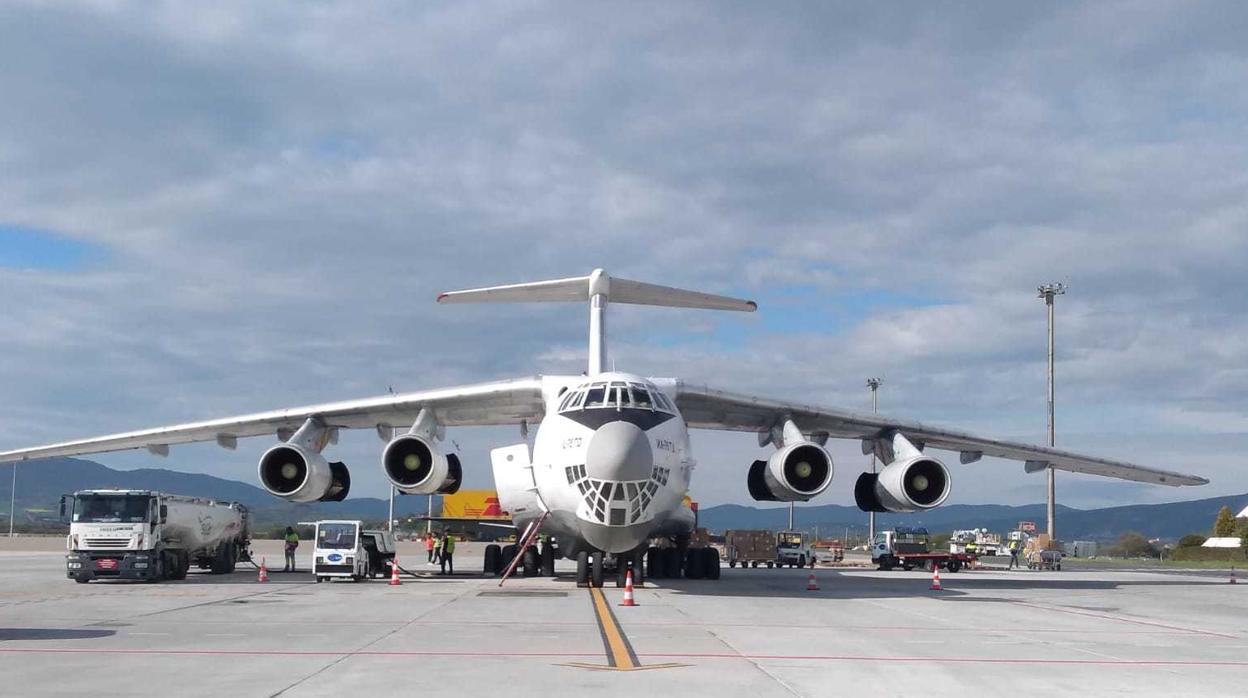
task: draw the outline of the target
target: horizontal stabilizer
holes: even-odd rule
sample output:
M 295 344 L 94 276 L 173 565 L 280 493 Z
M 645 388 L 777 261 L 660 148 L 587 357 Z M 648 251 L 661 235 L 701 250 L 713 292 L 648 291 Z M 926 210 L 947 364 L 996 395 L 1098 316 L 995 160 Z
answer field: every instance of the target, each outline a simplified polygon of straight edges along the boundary
M 752 301 L 612 277 L 599 269 L 588 276 L 490 287 L 442 293 L 438 297 L 438 303 L 496 302 L 586 302 L 599 295 L 609 302 L 641 305 L 754 312 L 758 305 Z

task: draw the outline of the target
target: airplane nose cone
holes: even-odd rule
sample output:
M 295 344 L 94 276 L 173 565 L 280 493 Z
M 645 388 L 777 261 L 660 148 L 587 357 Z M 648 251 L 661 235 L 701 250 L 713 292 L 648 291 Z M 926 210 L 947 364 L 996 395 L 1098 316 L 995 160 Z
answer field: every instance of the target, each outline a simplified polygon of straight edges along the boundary
M 586 467 L 589 477 L 597 479 L 619 481 L 644 480 L 650 477 L 654 461 L 651 445 L 645 433 L 636 425 L 623 421 L 607 422 L 595 431 L 589 442 Z

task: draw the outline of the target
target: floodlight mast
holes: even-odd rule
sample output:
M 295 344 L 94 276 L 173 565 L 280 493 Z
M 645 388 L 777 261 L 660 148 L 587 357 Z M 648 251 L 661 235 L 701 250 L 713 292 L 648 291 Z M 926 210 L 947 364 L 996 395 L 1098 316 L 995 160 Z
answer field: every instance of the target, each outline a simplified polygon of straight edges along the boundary
M 1047 310 L 1048 327 L 1047 348 L 1047 396 L 1048 418 L 1048 444 L 1050 448 L 1055 447 L 1055 378 L 1054 357 L 1055 353 L 1054 310 L 1054 300 L 1056 296 L 1065 294 L 1066 286 L 1062 283 L 1050 283 L 1038 287 L 1038 298 L 1044 299 Z M 1055 471 L 1051 466 L 1046 468 L 1047 484 L 1047 532 L 1051 541 L 1056 541 L 1055 522 Z
M 877 377 L 872 377 L 867 379 L 866 383 L 872 394 L 872 399 L 873 413 L 878 413 L 878 390 L 883 381 Z M 869 525 L 868 546 L 872 545 L 875 537 L 875 511 L 869 512 Z M 871 458 L 871 472 L 876 474 L 876 456 L 873 449 Z

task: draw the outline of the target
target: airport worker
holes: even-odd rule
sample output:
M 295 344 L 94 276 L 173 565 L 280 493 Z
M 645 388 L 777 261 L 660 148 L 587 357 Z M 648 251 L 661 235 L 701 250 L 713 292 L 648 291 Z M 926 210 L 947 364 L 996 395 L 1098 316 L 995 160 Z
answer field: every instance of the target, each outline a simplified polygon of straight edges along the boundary
M 455 538 L 444 532 L 441 542 L 441 556 L 440 560 L 441 568 L 441 574 L 446 574 L 448 565 L 450 568 L 450 574 L 453 574 L 453 556 L 455 545 Z
M 442 537 L 434 536 L 433 539 L 434 540 L 433 557 L 431 564 L 440 564 L 443 548 L 444 536 Z
M 428 533 L 425 537 L 425 546 L 427 554 L 427 563 L 433 563 L 434 541 L 432 534 Z
M 1019 551 L 1018 548 L 1018 540 L 1013 540 L 1009 542 L 1010 561 L 1008 569 L 1013 569 L 1019 565 L 1018 556 Z
M 292 527 L 288 526 L 285 530 L 284 540 L 285 562 L 285 566 L 283 572 L 292 572 L 296 571 L 295 552 L 299 544 L 299 536 Z

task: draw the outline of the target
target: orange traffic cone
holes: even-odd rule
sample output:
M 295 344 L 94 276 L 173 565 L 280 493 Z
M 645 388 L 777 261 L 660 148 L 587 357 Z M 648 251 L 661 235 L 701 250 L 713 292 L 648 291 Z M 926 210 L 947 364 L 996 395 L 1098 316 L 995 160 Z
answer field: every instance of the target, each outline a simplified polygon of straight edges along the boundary
M 269 581 L 267 569 L 264 556 L 262 560 L 259 570 L 258 577 L 258 582 L 262 583 L 266 583 Z
M 399 567 L 397 563 L 397 556 L 390 561 L 392 569 L 392 574 L 389 583 L 390 586 L 397 586 L 401 585 L 401 582 L 399 574 Z
M 819 590 L 819 586 L 817 585 L 814 573 L 811 571 L 808 577 L 808 583 L 806 589 L 808 591 L 815 591 Z
M 930 588 L 933 591 L 942 591 L 943 589 L 940 579 L 939 570 L 939 566 L 933 565 L 933 576 Z
M 1229 584 L 1237 584 L 1234 567 L 1232 566 L 1229 580 L 1228 581 Z
M 620 606 L 631 607 L 638 606 L 634 598 L 634 593 L 633 576 L 631 568 L 626 571 L 626 581 L 624 595 L 622 602 L 619 604 Z

